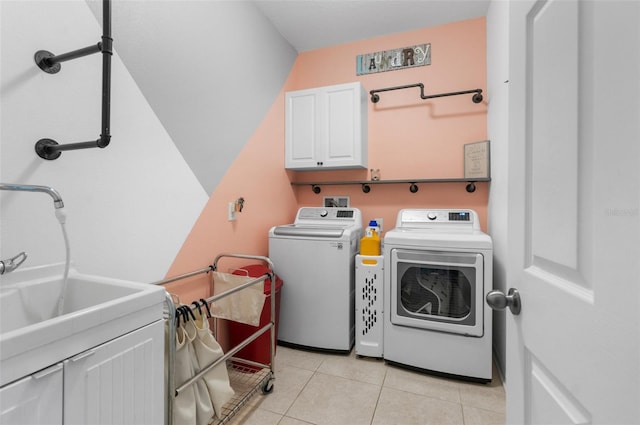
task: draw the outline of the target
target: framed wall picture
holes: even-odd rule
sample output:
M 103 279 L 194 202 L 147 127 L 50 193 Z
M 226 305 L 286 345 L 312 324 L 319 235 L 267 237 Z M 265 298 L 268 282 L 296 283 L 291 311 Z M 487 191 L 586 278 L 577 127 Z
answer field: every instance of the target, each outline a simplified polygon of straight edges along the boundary
M 464 146 L 464 179 L 481 178 L 490 178 L 490 141 L 485 141 L 477 142 L 466 144 Z

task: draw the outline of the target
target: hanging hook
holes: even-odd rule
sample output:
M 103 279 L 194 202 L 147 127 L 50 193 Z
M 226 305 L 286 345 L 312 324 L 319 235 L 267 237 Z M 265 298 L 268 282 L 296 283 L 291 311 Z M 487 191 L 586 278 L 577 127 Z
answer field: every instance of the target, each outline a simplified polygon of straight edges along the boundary
M 201 302 L 205 307 L 207 311 L 207 318 L 212 318 L 212 316 L 210 310 L 209 305 L 202 297 L 200 300 Z
M 471 193 L 475 192 L 476 189 L 475 182 L 469 182 L 466 186 L 466 191 L 469 193 Z
M 416 183 L 411 183 L 410 187 L 409 189 L 411 193 L 415 193 L 418 192 L 419 188 Z
M 196 321 L 196 319 L 195 315 L 190 307 L 185 305 L 184 308 L 185 314 L 188 316 L 186 317 L 191 316 L 191 318 L 194 320 L 192 321 Z
M 312 190 L 315 194 L 319 194 L 321 192 L 321 188 L 318 185 L 312 184 Z
M 183 323 L 185 323 L 186 324 L 188 320 L 188 316 L 186 316 L 186 313 L 184 309 L 184 305 L 181 305 L 177 310 L 179 313 L 182 319 Z
M 193 303 L 192 301 L 192 305 L 194 305 L 197 309 L 200 316 L 201 317 L 203 316 L 203 312 L 202 311 L 201 306 L 198 302 L 194 301 Z
M 365 193 L 369 193 L 371 189 L 369 185 L 365 183 L 363 184 L 362 185 L 362 191 Z
M 180 317 L 182 313 L 179 307 L 175 311 L 175 318 L 174 318 L 176 322 L 176 327 L 179 328 L 180 326 Z
M 183 305 L 182 307 L 181 305 L 181 310 L 183 318 L 183 320 L 185 323 L 186 324 L 189 320 L 189 312 L 188 314 L 189 307 L 185 305 Z

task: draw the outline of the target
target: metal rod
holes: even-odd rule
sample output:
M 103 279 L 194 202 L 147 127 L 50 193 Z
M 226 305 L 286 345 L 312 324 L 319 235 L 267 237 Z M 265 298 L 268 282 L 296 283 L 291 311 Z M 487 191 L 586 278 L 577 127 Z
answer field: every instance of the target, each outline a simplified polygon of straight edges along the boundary
M 471 100 L 475 103 L 479 103 L 483 100 L 482 91 L 481 89 L 476 89 L 453 92 L 439 94 L 427 95 L 424 94 L 424 84 L 420 83 L 405 85 L 373 90 L 370 91 L 371 99 L 372 103 L 376 103 L 380 100 L 378 95 L 376 93 L 410 88 L 419 87 L 420 89 L 420 97 L 424 100 L 433 98 L 453 96 L 467 94 L 474 94 Z
M 165 292 L 165 300 L 167 307 L 168 335 L 173 337 L 168 337 L 167 342 L 168 346 L 167 363 L 168 361 L 167 374 L 167 388 L 175 388 L 175 370 L 176 342 L 175 338 L 176 332 L 176 327 L 175 318 L 176 312 L 175 305 L 171 296 L 168 292 Z M 172 422 L 175 399 L 175 393 L 172 391 L 167 391 L 167 402 L 165 408 L 165 425 L 170 425 Z
M 66 53 L 42 59 L 47 66 L 52 66 L 56 64 L 90 55 L 101 51 L 101 43 L 97 43 L 96 45 L 93 45 Z
M 269 274 L 270 281 L 271 285 L 270 290 L 271 288 L 270 295 L 271 299 L 270 312 L 270 322 L 272 326 L 270 333 L 270 362 L 271 370 L 275 370 L 276 329 L 276 307 L 277 285 L 275 273 L 274 274 L 272 264 L 269 259 L 270 268 L 271 272 Z
M 152 284 L 158 285 L 162 285 L 170 283 L 179 280 L 205 273 L 212 271 L 212 266 L 209 266 L 209 267 L 183 274 L 170 278 L 167 279 L 154 282 Z
M 94 141 L 71 143 L 62 145 L 48 146 L 47 148 L 50 153 L 52 153 L 70 150 L 77 150 L 81 149 L 94 148 L 97 146 L 98 140 Z
M 103 1 L 103 25 L 102 48 L 103 63 L 102 72 L 102 111 L 101 132 L 100 139 L 98 143 L 98 147 L 103 148 L 107 146 L 110 142 L 110 103 L 111 81 L 111 57 L 113 53 L 112 45 L 113 41 L 111 31 L 111 7 L 110 0 Z

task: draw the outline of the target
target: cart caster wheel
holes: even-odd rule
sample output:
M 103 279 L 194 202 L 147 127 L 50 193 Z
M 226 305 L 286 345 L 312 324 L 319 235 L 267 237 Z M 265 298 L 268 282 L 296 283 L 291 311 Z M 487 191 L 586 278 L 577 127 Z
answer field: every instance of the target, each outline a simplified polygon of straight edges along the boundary
M 270 394 L 273 390 L 274 388 L 273 383 L 270 379 L 269 381 L 265 382 L 262 387 L 262 393 L 265 394 Z

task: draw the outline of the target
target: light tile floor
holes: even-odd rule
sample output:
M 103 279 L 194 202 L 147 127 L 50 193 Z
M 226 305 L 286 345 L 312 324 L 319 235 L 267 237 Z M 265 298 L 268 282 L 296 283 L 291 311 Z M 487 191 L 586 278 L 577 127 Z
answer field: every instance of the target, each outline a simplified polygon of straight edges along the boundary
M 494 368 L 493 381 L 489 384 L 478 384 L 432 376 L 389 365 L 380 359 L 356 357 L 354 351 L 349 355 L 336 355 L 304 351 L 277 346 L 274 391 L 267 395 L 257 394 L 230 423 L 234 425 L 419 425 L 489 425 L 505 423 L 505 393 L 499 377 Z

